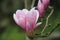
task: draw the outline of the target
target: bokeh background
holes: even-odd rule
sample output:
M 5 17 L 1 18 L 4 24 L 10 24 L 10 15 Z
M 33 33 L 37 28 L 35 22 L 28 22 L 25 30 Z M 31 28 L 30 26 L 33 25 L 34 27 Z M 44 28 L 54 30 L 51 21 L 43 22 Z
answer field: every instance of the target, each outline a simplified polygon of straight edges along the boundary
M 17 12 L 16 11 L 16 10 L 25 8 L 25 2 L 24 4 L 25 0 L 0 0 L 0 40 L 25 40 L 26 38 L 25 39 L 25 34 L 24 30 L 23 30 L 17 25 L 16 24 L 13 19 L 13 13 Z M 60 40 L 60 0 L 50 0 L 50 5 L 54 7 L 54 12 L 51 17 L 50 16 L 49 22 L 51 25 L 50 26 L 52 27 L 48 27 L 45 31 L 45 33 L 46 35 L 48 31 L 48 33 L 52 30 L 54 31 L 51 33 L 52 34 L 47 37 L 39 37 L 35 39 L 37 40 L 41 40 L 39 39 L 44 40 Z M 30 9 L 30 8 L 32 1 L 33 0 L 28 0 L 28 8 L 26 9 Z M 48 9 L 47 10 L 45 14 L 45 17 L 47 17 L 47 16 L 50 12 L 52 10 Z M 36 29 L 37 32 L 35 33 L 39 33 L 41 31 L 42 27 L 40 27 Z M 37 6 L 37 4 L 38 0 L 36 0 L 35 3 L 34 7 L 35 6 Z

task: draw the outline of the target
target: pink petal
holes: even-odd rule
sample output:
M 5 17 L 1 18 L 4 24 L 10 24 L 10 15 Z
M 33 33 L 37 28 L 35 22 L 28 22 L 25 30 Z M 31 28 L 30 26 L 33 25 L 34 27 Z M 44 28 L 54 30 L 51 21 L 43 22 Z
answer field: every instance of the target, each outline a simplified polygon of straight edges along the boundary
M 26 33 L 28 34 L 30 30 L 32 30 L 31 24 L 27 21 L 26 24 Z
M 36 16 L 36 21 L 35 22 L 37 23 L 39 17 L 39 13 L 38 10 L 35 10 Z
M 19 19 L 20 15 L 24 15 L 25 16 L 27 14 L 28 10 L 26 9 L 22 9 L 24 10 L 18 10 L 17 9 L 16 14 Z
M 19 19 L 19 25 L 24 29 L 25 29 L 26 23 L 26 21 L 25 16 L 21 15 Z
M 24 15 L 20 15 L 19 18 L 17 16 L 19 15 L 14 14 L 13 17 L 15 21 L 17 24 L 18 25 L 22 28 L 25 29 L 25 20 L 26 22 L 25 17 Z
M 17 19 L 16 14 L 13 14 L 13 17 L 16 23 L 19 24 L 18 21 L 18 17 Z
M 35 8 L 32 8 L 30 11 L 31 15 L 30 13 L 32 20 L 30 20 L 34 22 L 32 23 L 36 23 L 39 17 L 39 13 L 37 9 L 36 11 Z
M 17 10 L 16 13 L 17 18 L 19 18 L 22 13 L 22 11 L 21 10 Z
M 21 11 L 22 10 L 18 10 L 17 9 L 16 14 L 19 13 L 20 15 Z
M 41 22 L 40 22 L 36 24 L 35 28 L 36 28 L 43 23 Z
M 39 12 L 36 10 L 30 10 L 27 15 L 26 23 L 27 22 L 29 22 L 30 26 L 29 29 L 30 27 L 33 31 L 35 25 L 37 21 L 39 16 Z M 27 28 L 29 27 L 27 26 L 26 24 Z
M 23 14 L 27 14 L 28 12 L 28 10 L 26 9 L 24 9 L 22 10 Z
M 31 15 L 35 15 L 36 20 L 35 18 L 36 21 L 34 22 L 36 23 L 39 17 L 39 14 L 38 10 L 35 10 L 35 7 L 30 10 L 30 12 L 33 14 Z

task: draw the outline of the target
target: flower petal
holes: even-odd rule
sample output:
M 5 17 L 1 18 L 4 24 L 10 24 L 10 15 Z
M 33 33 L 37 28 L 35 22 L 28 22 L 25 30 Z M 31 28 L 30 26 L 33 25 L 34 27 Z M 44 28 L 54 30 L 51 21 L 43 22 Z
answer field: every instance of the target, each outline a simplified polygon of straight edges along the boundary
M 17 18 L 19 18 L 22 13 L 22 11 L 21 10 L 17 10 L 16 13 Z
M 28 12 L 28 10 L 26 9 L 24 9 L 22 10 L 23 14 L 27 14 Z
M 35 13 L 36 21 L 36 23 L 39 17 L 39 13 L 38 10 L 35 10 L 35 7 L 30 10 L 30 11 L 32 14 L 33 16 Z
M 39 16 L 39 12 L 36 10 L 31 10 L 33 11 L 30 10 L 26 16 L 27 20 L 26 18 L 26 22 L 29 22 L 30 26 L 29 28 L 33 30 L 35 25 L 37 21 Z M 26 25 L 27 27 L 28 29 L 28 25 Z
M 15 12 L 20 14 L 21 12 L 21 10 L 18 10 Z
M 15 21 L 17 24 L 18 25 L 22 28 L 25 29 L 25 16 L 24 15 L 20 15 L 18 19 L 18 15 L 14 14 L 13 17 Z
M 21 15 L 19 19 L 19 26 L 21 26 L 21 28 L 25 29 L 25 24 L 26 26 L 25 20 L 26 22 L 25 17 L 26 16 Z
M 16 14 L 13 14 L 13 17 L 16 23 L 19 25 L 18 21 L 18 17 L 17 19 Z
M 36 16 L 37 14 L 36 19 L 36 23 L 38 20 L 39 16 L 39 12 L 36 10 L 35 9 Z
M 30 11 L 36 10 L 35 9 L 35 7 L 33 7 Z
M 31 15 L 30 13 L 31 16 L 29 16 L 33 19 L 30 20 L 33 21 L 34 25 L 36 23 L 39 17 L 39 13 L 38 10 L 32 10 L 30 11 Z
M 35 27 L 34 28 L 34 29 L 38 27 L 38 26 L 42 24 L 42 22 L 38 22 L 40 23 L 37 23 Z

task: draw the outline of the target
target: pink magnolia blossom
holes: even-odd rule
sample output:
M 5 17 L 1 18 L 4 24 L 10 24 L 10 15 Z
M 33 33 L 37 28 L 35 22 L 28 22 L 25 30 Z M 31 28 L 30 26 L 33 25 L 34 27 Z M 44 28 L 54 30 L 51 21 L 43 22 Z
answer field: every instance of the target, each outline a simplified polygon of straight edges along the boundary
M 15 21 L 17 24 L 18 25 L 25 30 L 27 35 L 29 35 L 31 31 L 35 31 L 33 30 L 41 24 L 41 22 L 37 23 L 39 17 L 39 13 L 36 9 L 35 11 L 35 8 L 32 8 L 29 12 L 27 9 L 19 10 L 16 11 L 16 14 L 13 14 L 13 17 Z
M 47 9 L 50 2 L 50 0 L 39 0 L 38 3 L 38 5 L 37 5 L 40 17 L 41 18 L 45 17 L 44 16 L 45 10 Z
M 50 1 L 51 0 L 42 0 L 43 6 L 44 4 L 44 9 L 47 9 L 49 5 Z
M 45 13 L 44 6 L 41 1 L 42 0 L 39 0 L 38 3 L 37 7 L 38 9 L 40 18 L 43 18 L 44 16 L 44 11 Z

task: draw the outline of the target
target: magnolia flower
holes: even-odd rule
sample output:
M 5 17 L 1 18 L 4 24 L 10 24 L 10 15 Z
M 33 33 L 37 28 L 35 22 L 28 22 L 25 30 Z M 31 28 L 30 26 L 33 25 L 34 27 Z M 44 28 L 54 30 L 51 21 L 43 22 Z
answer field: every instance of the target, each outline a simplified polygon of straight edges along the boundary
M 39 13 L 36 9 L 35 11 L 35 8 L 32 8 L 29 12 L 27 9 L 19 10 L 16 11 L 16 14 L 13 14 L 13 17 L 15 21 L 17 24 L 18 25 L 23 29 L 27 32 L 26 33 L 28 36 L 33 33 L 34 29 L 40 25 L 41 23 L 42 22 L 38 23 L 37 22 L 39 17 Z
M 51 0 L 42 0 L 43 6 L 44 4 L 44 9 L 47 9 L 49 5 L 50 1 Z
M 44 11 L 45 13 L 44 6 L 41 1 L 42 0 L 39 0 L 38 3 L 37 7 L 38 9 L 40 18 L 43 18 L 44 16 Z
M 45 11 L 48 7 L 50 0 L 39 0 L 38 3 L 38 5 L 37 5 L 40 17 L 41 18 L 45 17 L 44 16 Z

